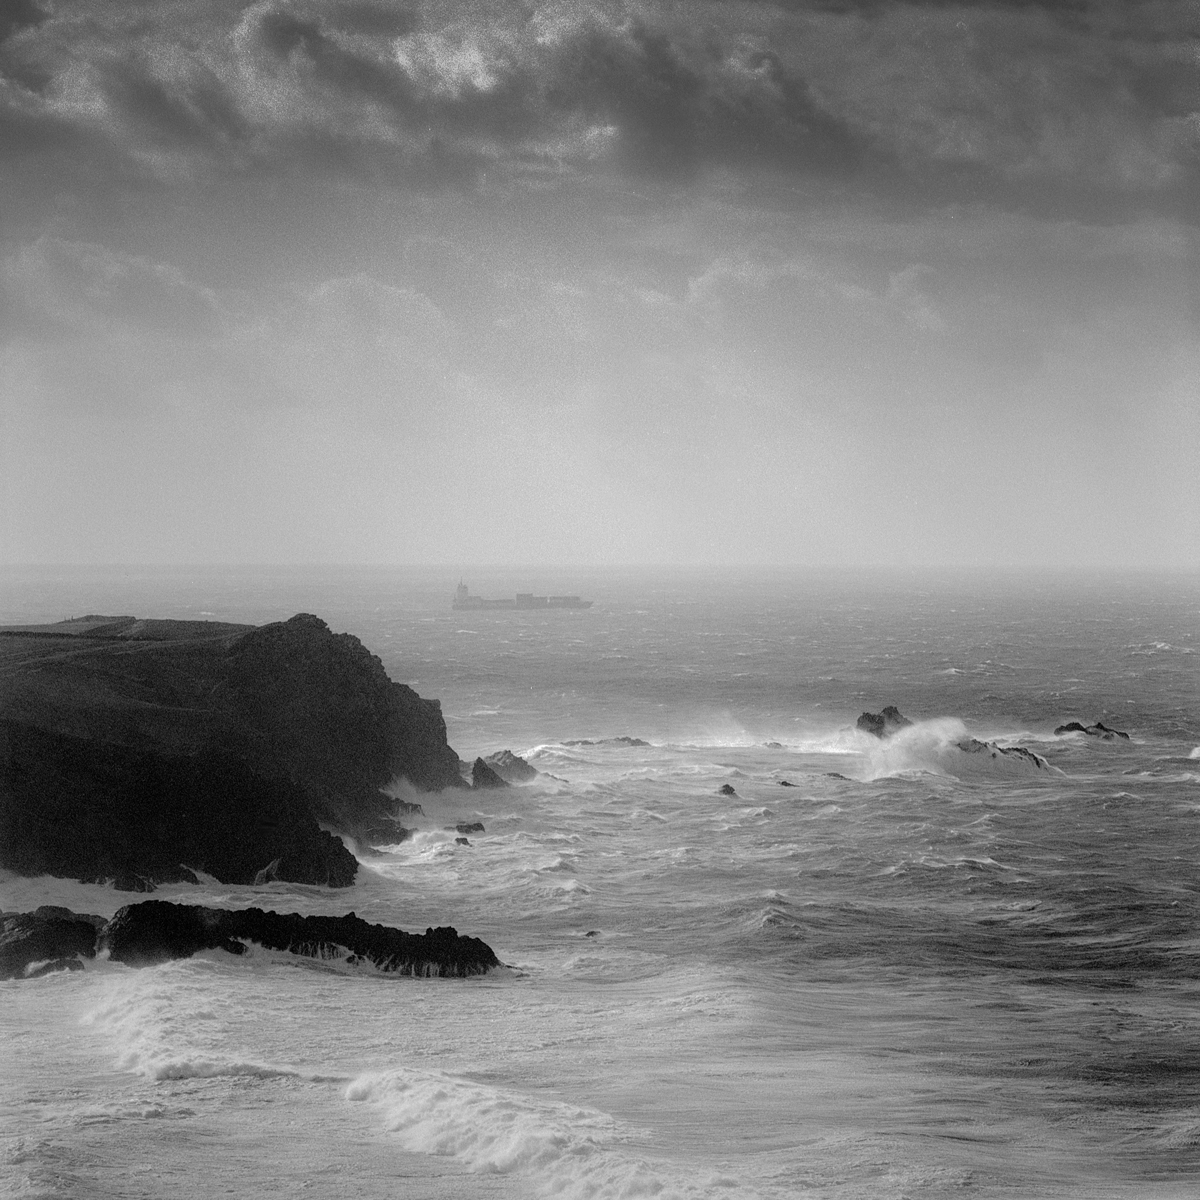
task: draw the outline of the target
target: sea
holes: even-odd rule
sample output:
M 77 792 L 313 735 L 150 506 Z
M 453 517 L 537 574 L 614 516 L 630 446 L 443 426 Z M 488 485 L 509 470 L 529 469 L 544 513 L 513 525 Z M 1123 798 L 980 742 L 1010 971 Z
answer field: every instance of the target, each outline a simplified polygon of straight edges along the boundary
M 414 931 L 445 924 L 489 942 L 505 966 L 478 979 L 416 979 L 263 951 L 210 953 L 141 970 L 97 960 L 84 971 L 0 984 L 0 1186 L 16 1196 L 88 1198 L 328 1197 L 489 1200 L 532 1197 L 888 1200 L 954 1197 L 1168 1198 L 1200 1196 L 1200 575 L 1164 573 L 330 568 L 29 568 L 0 578 L 0 624 L 104 613 L 264 623 L 308 610 L 361 639 L 394 678 L 441 702 L 450 741 L 463 760 L 509 748 L 541 772 L 532 782 L 495 791 L 395 794 L 423 806 L 413 837 L 388 848 L 353 847 L 363 863 L 355 887 L 178 885 L 158 889 L 163 899 L 360 917 Z M 138 897 L 104 886 L 3 874 L 0 909 L 21 911 L 48 902 L 107 916 Z M 589 610 L 451 611 L 460 577 L 475 594 L 578 593 L 595 601 Z M 858 714 L 895 704 L 914 723 L 885 741 L 857 730 Z M 1030 749 L 1046 763 L 957 749 L 968 738 Z M 1052 732 L 1072 719 L 1128 731 L 1128 742 Z M 460 844 L 457 823 L 484 825 Z

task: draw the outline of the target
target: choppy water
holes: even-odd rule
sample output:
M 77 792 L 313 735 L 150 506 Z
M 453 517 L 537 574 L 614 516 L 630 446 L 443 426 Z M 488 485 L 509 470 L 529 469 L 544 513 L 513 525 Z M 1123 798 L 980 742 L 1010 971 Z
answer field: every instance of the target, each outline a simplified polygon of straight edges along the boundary
M 597 600 L 591 611 L 451 613 L 447 602 L 458 575 L 428 571 L 42 573 L 8 580 L 0 594 L 3 621 L 44 620 L 95 611 L 262 621 L 309 609 L 362 637 L 396 677 L 443 701 L 452 743 L 464 758 L 509 746 L 546 774 L 508 792 L 421 798 L 428 815 L 414 840 L 365 859 L 358 886 L 342 893 L 293 886 L 162 888 L 164 897 L 315 912 L 347 911 L 414 930 L 445 922 L 490 941 L 509 968 L 478 981 L 402 980 L 258 952 L 247 961 L 218 954 L 138 972 L 102 963 L 84 973 L 3 985 L 2 1177 L 20 1194 L 91 1197 L 196 1195 L 854 1197 L 1195 1195 L 1200 1180 L 1200 582 L 1194 577 L 774 576 L 469 574 L 473 592 L 578 591 Z M 107 914 L 131 897 L 86 885 L 3 877 L 0 904 L 11 910 L 49 901 Z M 963 736 L 998 740 L 1043 754 L 1053 770 L 1033 771 L 952 748 Z M 893 702 L 919 723 L 885 744 L 854 731 L 856 714 Z M 1129 730 L 1132 742 L 1106 743 L 1050 731 L 1071 718 Z M 464 818 L 487 826 L 464 848 L 447 827 Z

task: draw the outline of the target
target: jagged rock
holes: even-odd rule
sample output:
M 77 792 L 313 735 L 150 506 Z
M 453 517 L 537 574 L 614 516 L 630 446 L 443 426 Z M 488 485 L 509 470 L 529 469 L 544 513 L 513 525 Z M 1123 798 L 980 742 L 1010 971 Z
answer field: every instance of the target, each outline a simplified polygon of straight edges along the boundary
M 509 783 L 525 782 L 537 776 L 539 772 L 524 759 L 514 754 L 511 750 L 506 749 L 484 757 L 484 761 L 498 774 Z
M 486 763 L 482 757 L 477 757 L 472 767 L 472 787 L 479 789 L 488 789 L 505 788 L 511 785 L 504 779 L 490 766 Z
M 468 838 L 464 837 L 456 837 L 455 844 L 460 845 L 468 846 L 471 844 Z
M 900 729 L 910 726 L 914 723 L 909 719 L 903 716 L 895 706 L 886 706 L 881 713 L 875 714 L 867 712 L 862 713 L 855 724 L 858 729 L 881 738 L 892 735 Z
M 196 880 L 189 868 L 201 868 L 225 883 L 248 883 L 277 857 L 279 879 L 336 886 L 352 883 L 357 863 L 336 838 L 320 829 L 319 821 L 363 839 L 412 808 L 381 791 L 398 775 L 427 790 L 463 786 L 438 704 L 389 679 L 379 659 L 350 634 L 335 635 L 317 616 L 301 614 L 260 628 L 219 623 L 91 617 L 61 625 L 0 630 L 0 865 L 28 874 L 43 872 L 86 880 L 113 879 L 118 887 L 142 891 L 164 881 Z
M 0 979 L 31 978 L 57 970 L 78 970 L 82 965 L 79 959 L 95 957 L 98 930 L 105 924 L 103 917 L 76 914 L 67 909 L 55 906 L 43 906 L 30 913 L 6 913 L 0 920 Z
M 1038 769 L 1047 768 L 1049 764 L 1043 757 L 1022 747 L 1004 747 L 992 742 L 986 742 L 973 738 L 955 743 L 957 748 L 968 754 L 989 754 L 993 758 L 1004 757 L 1024 762 Z
M 1130 740 L 1130 734 L 1111 728 L 1098 721 L 1091 726 L 1085 726 L 1077 721 L 1072 721 L 1055 728 L 1054 732 L 1056 736 L 1068 733 L 1077 732 L 1106 741 L 1112 741 L 1117 739 Z
M 245 953 L 245 942 L 254 942 L 266 948 L 321 959 L 370 960 L 379 970 L 417 976 L 460 976 L 480 974 L 500 964 L 491 948 L 479 939 L 461 936 L 452 927 L 429 928 L 423 936 L 367 922 L 350 913 L 343 917 L 286 915 L 260 909 L 230 910 L 148 901 L 122 908 L 104 928 L 99 938 L 99 947 L 108 949 L 110 959 L 137 966 L 188 957 L 202 950 L 223 949 L 235 954 Z
M 737 794 L 735 789 L 731 784 L 725 783 L 718 790 L 718 794 L 725 796 L 733 796 Z
M 467 823 L 458 823 L 454 828 L 459 834 L 484 833 L 485 829 L 484 825 L 480 822 L 473 822 Z

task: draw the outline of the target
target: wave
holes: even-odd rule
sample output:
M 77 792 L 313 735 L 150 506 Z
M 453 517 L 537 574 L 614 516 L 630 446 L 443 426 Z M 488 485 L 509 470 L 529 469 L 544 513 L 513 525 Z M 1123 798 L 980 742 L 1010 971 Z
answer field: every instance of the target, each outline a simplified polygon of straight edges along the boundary
M 867 780 L 921 773 L 940 775 L 963 780 L 1006 778 L 1030 779 L 1050 775 L 1062 778 L 1063 772 L 1049 764 L 1045 758 L 1019 746 L 1005 746 L 993 741 L 984 742 L 972 736 L 960 719 L 946 717 L 917 722 L 883 739 L 861 734 L 861 748 L 867 760 Z
M 229 1037 L 229 1027 L 246 1015 L 232 1012 L 222 967 L 210 959 L 199 957 L 154 967 L 121 971 L 105 978 L 100 1001 L 83 1016 L 83 1023 L 101 1031 L 113 1043 L 118 1068 L 155 1081 L 218 1077 L 301 1078 L 316 1081 L 343 1081 L 347 1076 L 320 1075 L 293 1065 L 276 1064 L 230 1048 L 236 1041 Z
M 740 1194 L 733 1180 L 671 1166 L 668 1172 L 631 1153 L 630 1143 L 645 1136 L 603 1112 L 494 1087 L 439 1072 L 400 1068 L 361 1075 L 351 1082 L 345 1093 L 349 1101 L 370 1103 L 382 1113 L 384 1125 L 407 1151 L 453 1157 L 475 1172 L 519 1176 L 524 1194 L 570 1198 L 606 1196 L 671 1198 Z

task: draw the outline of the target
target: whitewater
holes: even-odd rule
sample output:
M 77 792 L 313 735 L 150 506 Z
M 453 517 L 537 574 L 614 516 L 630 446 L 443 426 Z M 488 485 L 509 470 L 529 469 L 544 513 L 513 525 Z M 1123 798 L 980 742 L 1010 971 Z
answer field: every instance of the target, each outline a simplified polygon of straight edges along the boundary
M 450 742 L 465 761 L 508 747 L 541 772 L 534 781 L 500 791 L 396 795 L 423 806 L 412 837 L 390 848 L 353 847 L 362 864 L 354 888 L 334 890 L 292 884 L 161 886 L 161 899 L 359 917 L 416 931 L 446 923 L 488 942 L 506 966 L 476 979 L 413 979 L 251 948 L 136 970 L 98 960 L 84 971 L 0 984 L 0 1185 L 14 1195 L 101 1198 L 198 1196 L 859 1198 L 1195 1196 L 1200 1180 L 1200 580 L 1194 575 L 755 573 L 472 571 L 465 578 L 478 595 L 575 592 L 596 600 L 592 610 L 451 612 L 457 570 L 208 569 L 15 571 L 0 584 L 0 623 L 47 621 L 94 612 L 262 623 L 309 610 L 362 639 L 396 679 L 442 701 Z M 107 916 L 136 898 L 104 886 L 0 875 L 0 909 L 25 910 L 47 902 Z M 854 728 L 857 715 L 894 703 L 915 723 L 883 741 Z M 1128 742 L 1052 732 L 1071 719 L 1129 731 Z M 960 750 L 969 739 L 1029 750 L 1046 763 Z M 484 825 L 461 844 L 460 822 Z

